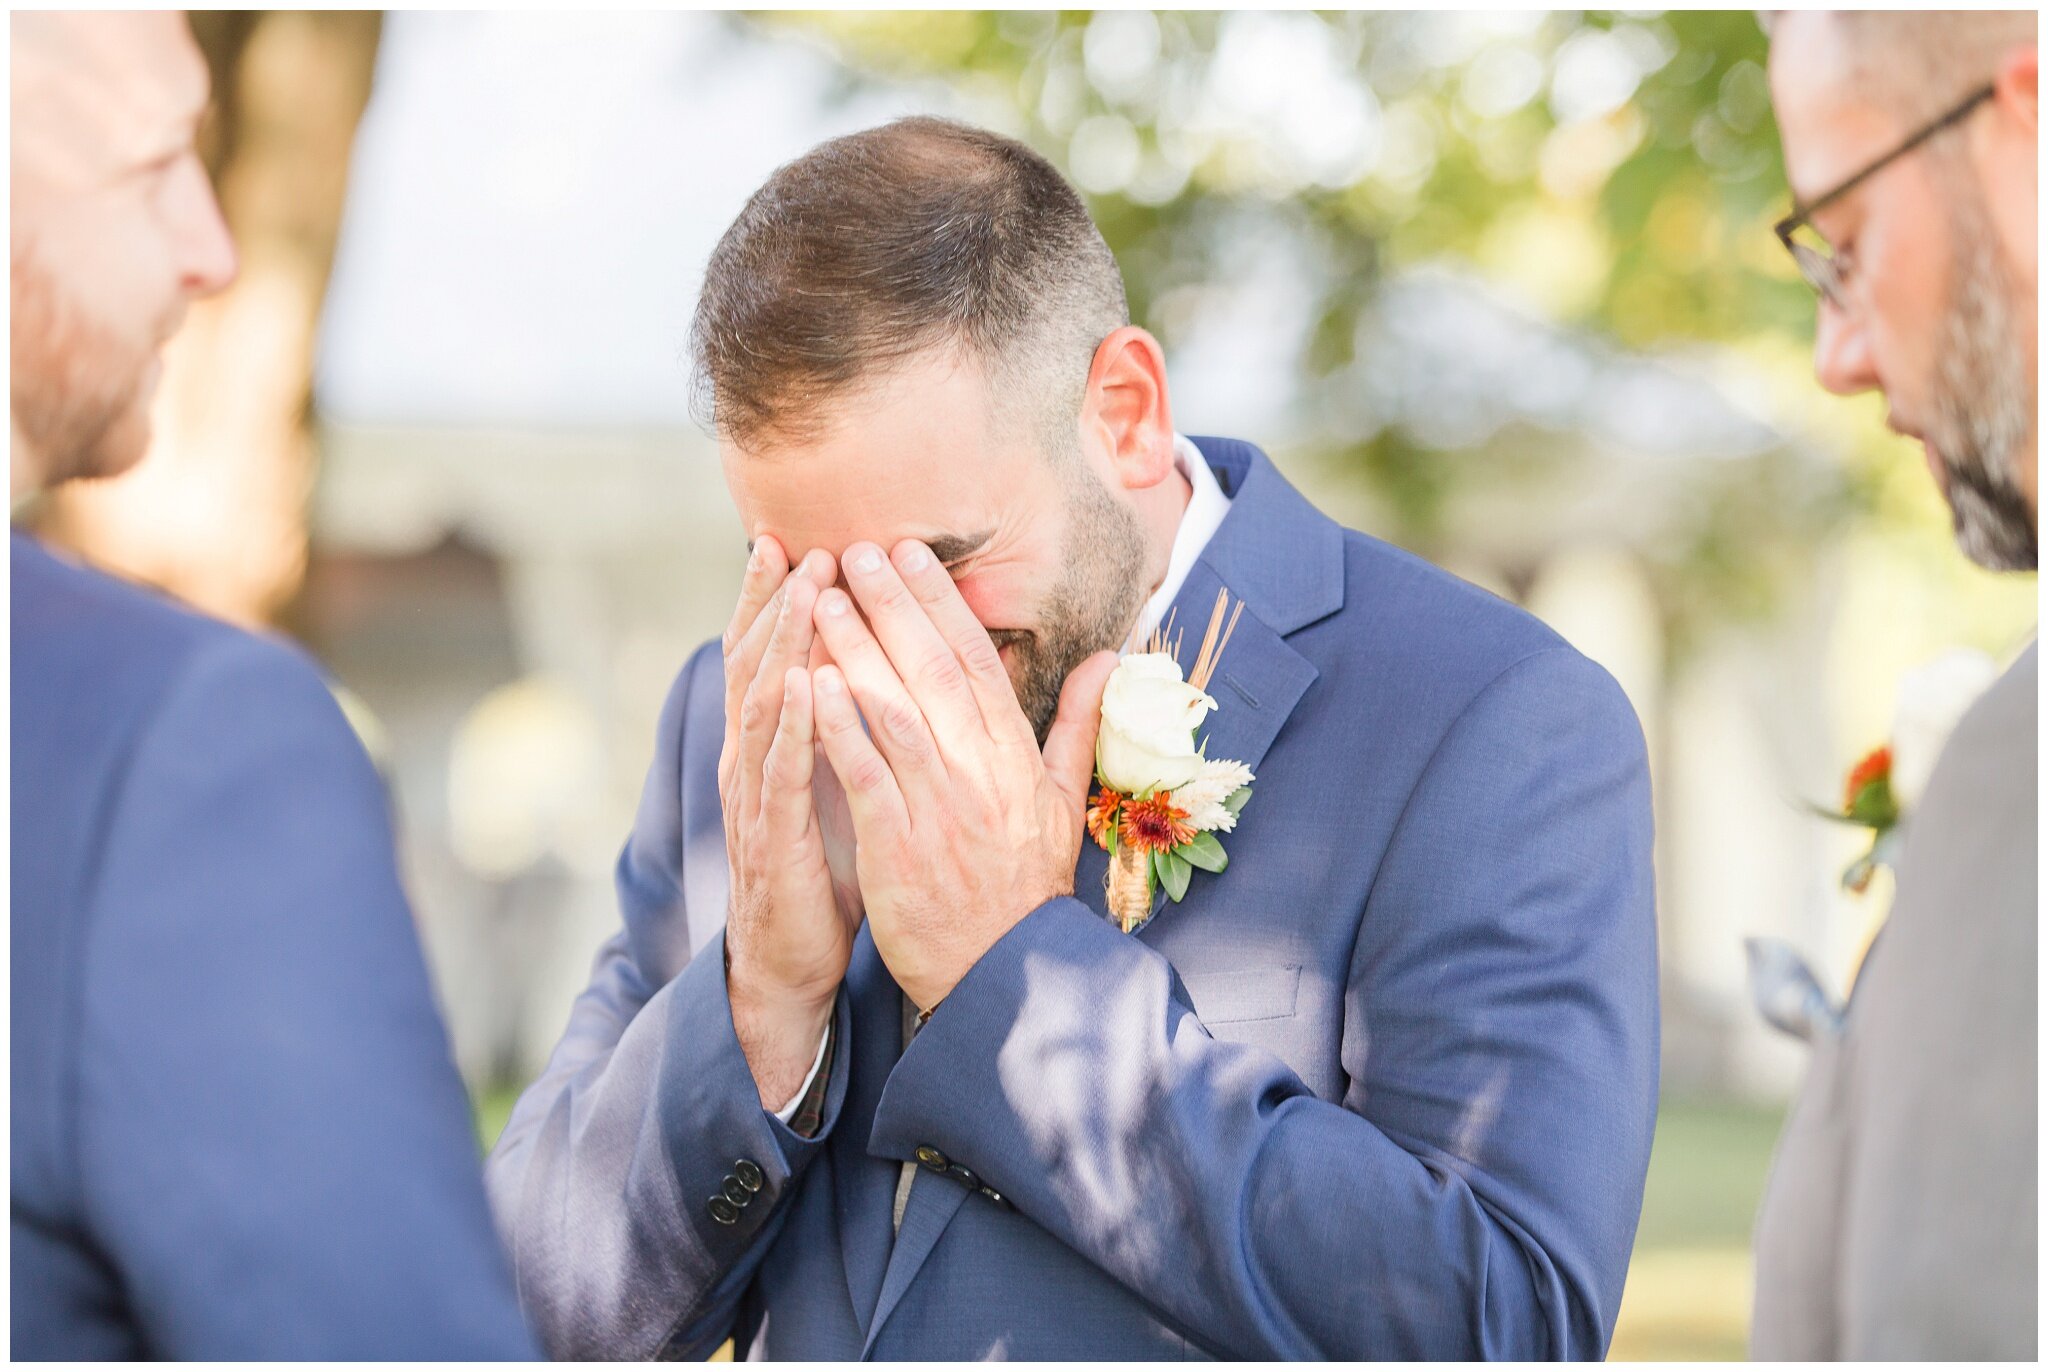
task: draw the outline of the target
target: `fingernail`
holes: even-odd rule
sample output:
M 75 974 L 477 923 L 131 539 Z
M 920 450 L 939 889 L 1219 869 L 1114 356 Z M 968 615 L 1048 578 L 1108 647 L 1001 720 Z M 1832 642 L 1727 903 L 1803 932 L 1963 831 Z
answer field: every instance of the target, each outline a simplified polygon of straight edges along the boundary
M 758 570 L 765 565 L 765 549 L 757 542 L 750 550 L 748 561 L 749 570 Z
M 862 551 L 854 558 L 851 565 L 855 571 L 865 574 L 871 574 L 879 570 L 882 561 L 878 552 L 870 548 Z
M 819 691 L 825 694 L 836 695 L 842 691 L 842 682 L 837 673 L 820 673 L 816 679 L 816 684 Z
M 848 602 L 845 596 L 841 593 L 835 592 L 826 596 L 823 601 L 823 612 L 829 616 L 842 616 L 846 613 Z
M 916 545 L 903 554 L 901 561 L 902 568 L 908 572 L 920 572 L 929 564 L 929 554 L 923 546 Z

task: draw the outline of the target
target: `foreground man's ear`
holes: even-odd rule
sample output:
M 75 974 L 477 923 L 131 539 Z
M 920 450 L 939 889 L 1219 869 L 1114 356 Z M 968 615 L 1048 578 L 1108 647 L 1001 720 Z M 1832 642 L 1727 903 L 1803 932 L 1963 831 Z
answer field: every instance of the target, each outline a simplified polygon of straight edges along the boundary
M 1156 339 L 1141 327 L 1124 326 L 1111 333 L 1097 348 L 1090 369 L 1079 420 L 1082 447 L 1091 462 L 1126 489 L 1137 490 L 1155 486 L 1174 470 L 1173 429 L 1162 349 Z

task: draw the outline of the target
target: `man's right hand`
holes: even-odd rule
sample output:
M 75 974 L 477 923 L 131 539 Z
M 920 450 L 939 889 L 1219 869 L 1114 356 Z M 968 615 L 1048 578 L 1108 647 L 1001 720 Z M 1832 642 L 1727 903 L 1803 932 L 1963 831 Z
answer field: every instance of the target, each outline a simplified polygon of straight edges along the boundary
M 777 1111 L 801 1088 L 814 1061 L 848 963 L 860 915 L 857 904 L 837 900 L 813 794 L 815 736 L 810 677 L 815 599 L 838 575 L 831 554 L 814 549 L 793 572 L 778 541 L 766 535 L 756 540 L 734 616 L 724 636 L 725 736 L 717 770 L 731 879 L 726 935 L 728 989 L 737 1037 L 749 1063 L 764 1109 Z

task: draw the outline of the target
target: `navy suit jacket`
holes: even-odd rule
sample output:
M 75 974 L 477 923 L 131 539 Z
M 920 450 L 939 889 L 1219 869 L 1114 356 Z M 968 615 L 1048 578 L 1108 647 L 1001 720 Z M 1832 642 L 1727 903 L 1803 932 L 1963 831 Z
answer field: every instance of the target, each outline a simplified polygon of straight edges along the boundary
M 557 1356 L 704 1355 L 726 1337 L 773 1357 L 1116 1359 L 1151 1357 L 1591 1358 L 1606 1351 L 1637 1224 L 1653 1128 L 1658 1054 L 1650 793 L 1639 725 L 1612 679 L 1519 609 L 1320 515 L 1249 444 L 1200 439 L 1233 505 L 1177 598 L 1179 623 L 1200 625 L 1222 586 L 1248 604 L 1214 682 L 1207 753 L 1248 762 L 1258 776 L 1220 876 L 1197 872 L 1188 896 L 1127 937 L 1103 917 L 1104 854 L 1086 845 L 1071 895 L 1038 906 L 982 958 L 905 1050 L 898 991 L 863 929 L 835 1011 L 836 1050 L 819 1133 L 800 1138 L 762 1108 L 732 1026 L 721 961 L 726 871 L 715 774 L 724 721 L 717 645 L 692 658 L 667 702 L 638 821 L 618 866 L 625 926 L 603 951 L 545 1075 L 522 1097 L 488 1173 L 530 1315 Z M 900 1163 L 923 1150 L 937 1167 L 917 1171 L 899 1233 L 891 1230 Z M 723 1193 L 746 1200 L 729 1224 L 711 1201 Z
M 485 1201 L 472 1125 L 398 877 L 381 783 L 321 679 L 304 656 L 58 559 L 19 533 L 12 538 L 11 1037 L 11 1336 L 15 1358 L 69 1360 L 141 1357 L 219 1359 L 533 1356 Z

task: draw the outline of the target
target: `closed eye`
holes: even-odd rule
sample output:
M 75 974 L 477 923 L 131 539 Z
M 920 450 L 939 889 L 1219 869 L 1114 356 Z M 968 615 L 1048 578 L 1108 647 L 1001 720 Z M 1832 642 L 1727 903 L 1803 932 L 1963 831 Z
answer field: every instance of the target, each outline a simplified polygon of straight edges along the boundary
M 925 540 L 932 553 L 950 573 L 972 561 L 975 555 L 981 552 L 994 534 L 994 529 L 968 535 L 940 534 Z

